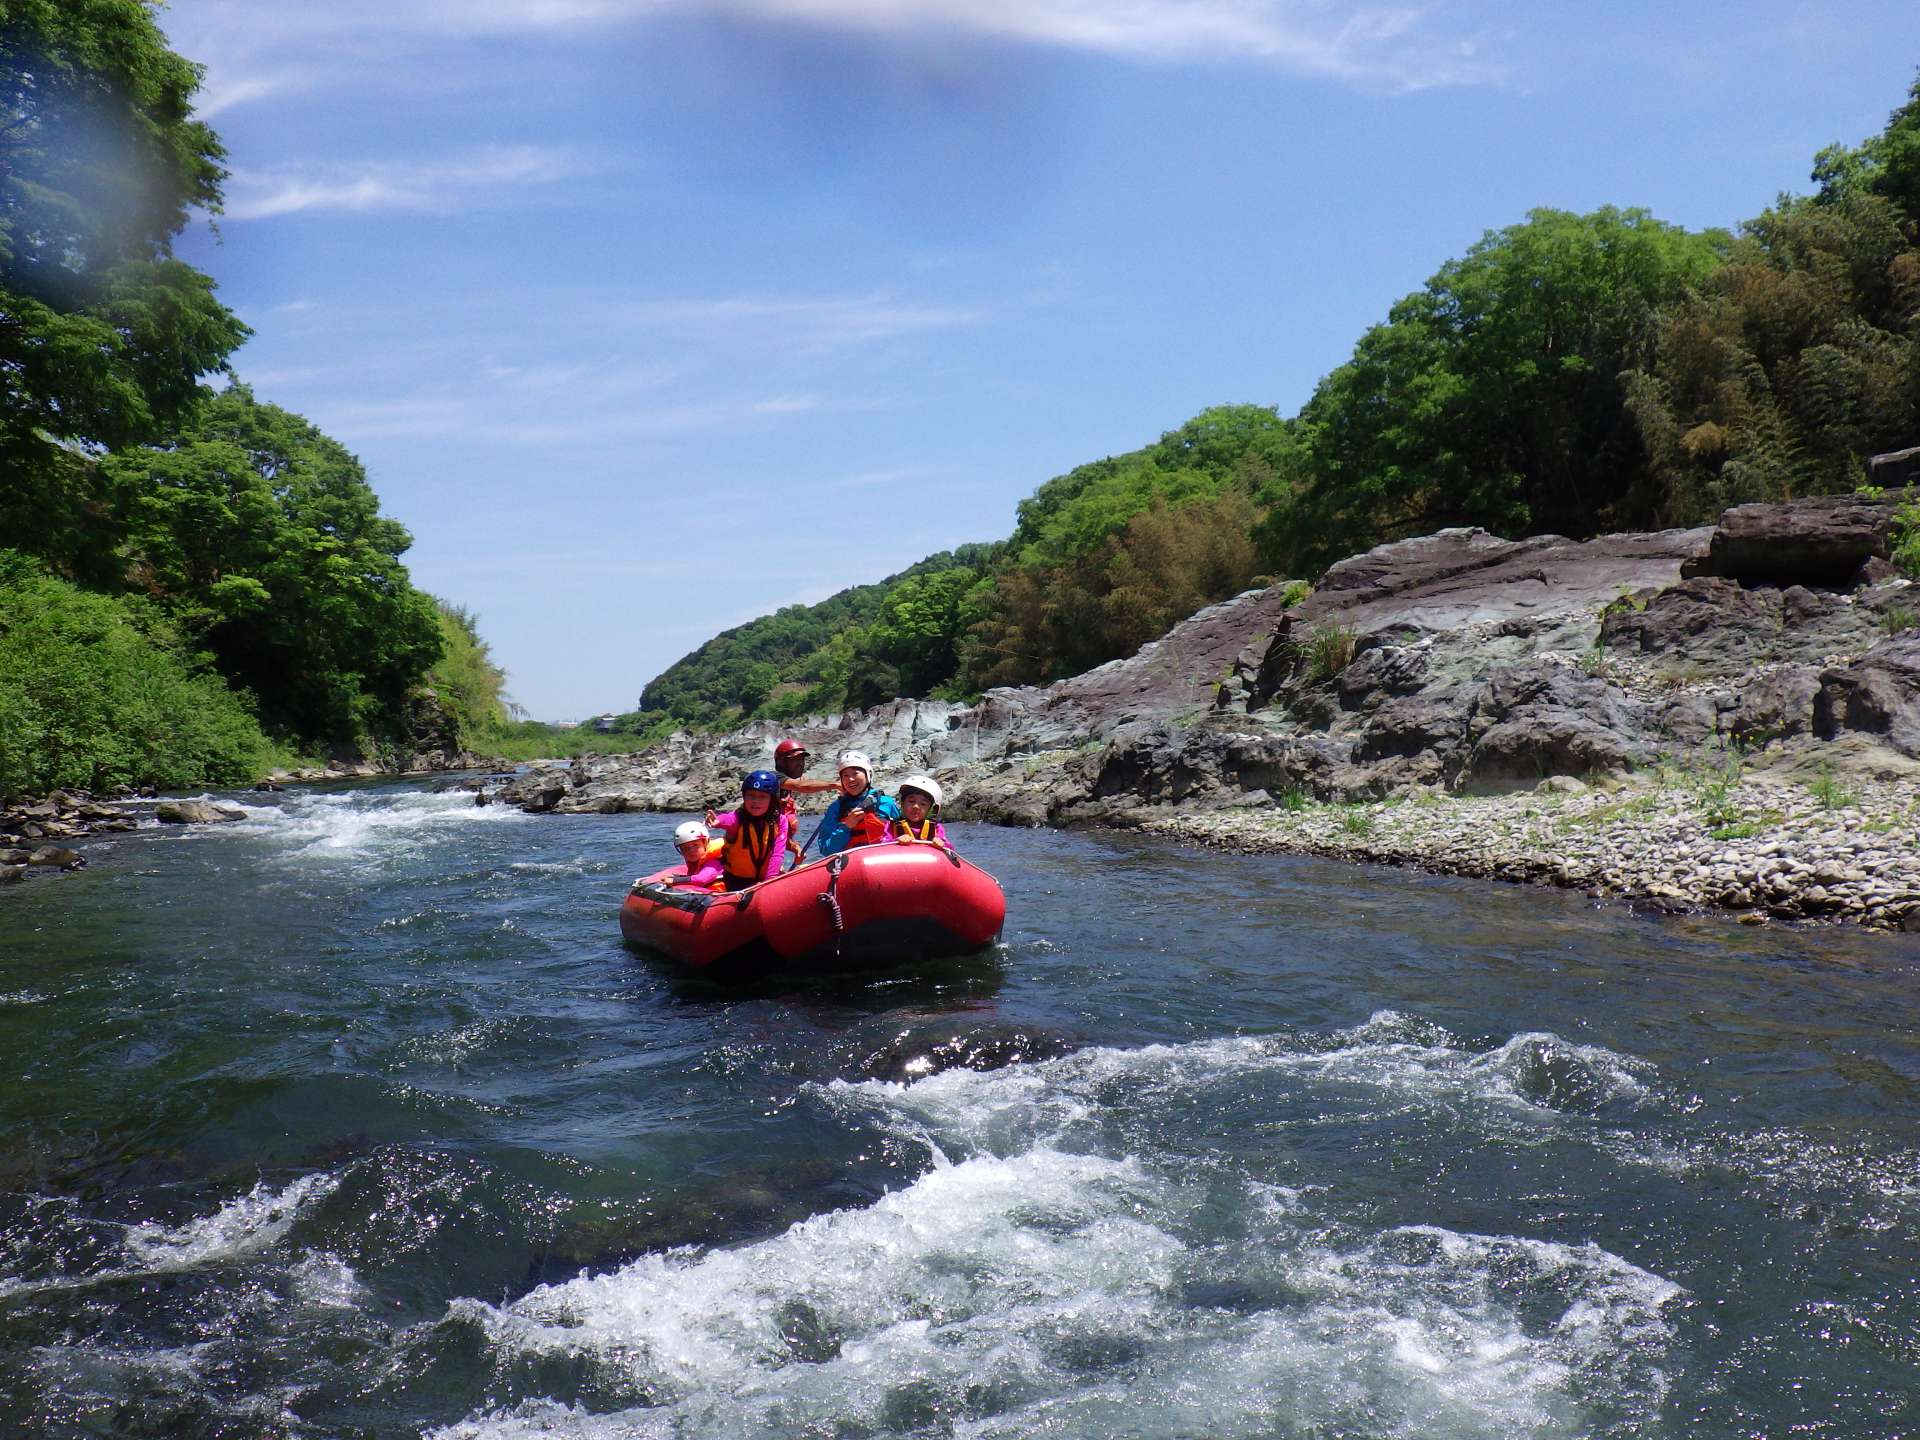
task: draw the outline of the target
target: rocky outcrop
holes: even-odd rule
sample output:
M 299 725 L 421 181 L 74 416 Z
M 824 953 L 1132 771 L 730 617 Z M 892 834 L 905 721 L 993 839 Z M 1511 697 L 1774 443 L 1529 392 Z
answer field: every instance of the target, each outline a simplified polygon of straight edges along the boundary
M 136 821 L 118 806 L 96 800 L 85 792 L 55 790 L 43 799 L 19 804 L 0 810 L 0 846 L 20 844 L 23 840 L 37 841 L 52 838 L 72 838 L 102 830 L 121 830 L 134 828 Z
M 1901 787 L 1920 777 L 1920 590 L 1875 561 L 1889 553 L 1892 499 L 1844 498 L 1729 511 L 1719 527 L 1573 540 L 1549 535 L 1508 542 L 1478 530 L 1452 530 L 1382 546 L 1332 567 L 1309 594 L 1296 582 L 1250 591 L 1202 611 L 1135 655 L 1046 687 L 997 688 L 974 705 L 905 700 L 796 727 L 826 774 L 836 751 L 858 747 L 876 758 L 882 783 L 912 769 L 932 770 L 947 786 L 949 816 L 1018 824 L 1195 824 L 1298 813 L 1303 807 L 1375 804 L 1425 796 L 1515 796 L 1645 783 L 1681 764 L 1706 774 L 1718 766 Z M 767 764 L 779 730 L 764 722 L 723 738 L 678 734 L 645 754 L 533 769 L 501 795 L 535 812 L 695 811 L 731 800 L 740 773 Z M 1533 861 L 1514 860 L 1515 876 L 1553 878 Z M 1909 913 L 1885 906 L 1858 911 L 1867 919 Z
M 1854 582 L 1869 561 L 1888 559 L 1896 509 L 1915 495 L 1905 491 L 1876 496 L 1849 495 L 1816 497 L 1787 503 L 1741 505 L 1724 512 L 1714 531 L 1708 556 L 1692 573 L 1718 576 L 1749 585 L 1845 586 Z
M 1832 740 L 1849 731 L 1876 737 L 1904 756 L 1920 760 L 1920 631 L 1911 630 L 1873 646 L 1849 666 L 1824 671 L 1812 703 L 1812 729 L 1821 739 Z
M 1868 479 L 1872 485 L 1886 489 L 1920 485 L 1920 445 L 1898 451 L 1872 456 L 1868 463 Z

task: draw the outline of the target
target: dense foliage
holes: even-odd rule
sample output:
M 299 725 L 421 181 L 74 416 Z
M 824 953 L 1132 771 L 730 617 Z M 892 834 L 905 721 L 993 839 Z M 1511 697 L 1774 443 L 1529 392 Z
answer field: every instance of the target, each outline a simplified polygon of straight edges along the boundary
M 1314 568 L 1390 536 L 1474 523 L 1505 534 L 1551 531 L 1585 535 L 1621 522 L 1620 501 L 1643 488 L 1646 457 L 1625 405 L 1624 373 L 1653 361 L 1662 307 L 1680 301 L 1718 268 L 1731 238 L 1723 233 L 1690 234 L 1641 212 L 1606 209 L 1583 216 L 1545 209 L 1484 239 L 1391 309 L 1387 322 L 1363 335 L 1351 359 L 1323 381 L 1301 413 L 1291 497 L 1264 521 L 1261 538 L 1272 562 L 1284 568 Z
M 428 684 L 453 714 L 462 734 L 473 737 L 499 735 L 509 724 L 508 703 L 504 696 L 505 674 L 492 660 L 490 649 L 478 632 L 478 618 L 463 607 L 445 601 L 434 601 L 441 638 L 441 654 L 425 675 Z
M 171 245 L 193 206 L 218 209 L 223 153 L 214 132 L 189 117 L 199 71 L 168 49 L 146 6 L 134 0 L 8 0 L 0 17 L 0 371 L 6 379 L 0 397 L 0 534 L 77 573 L 80 546 L 100 506 L 87 460 L 102 448 L 158 439 L 189 412 L 199 397 L 199 377 L 220 367 L 248 332 L 215 298 L 210 278 L 171 257 Z
M 638 723 L 669 716 L 706 723 L 836 709 L 894 695 L 969 694 L 989 685 L 1053 679 L 1132 651 L 1202 605 L 1227 597 L 1262 573 L 1306 575 L 1357 549 L 1450 525 L 1477 525 L 1506 536 L 1706 523 L 1728 504 L 1852 488 L 1868 455 L 1920 441 L 1920 80 L 1881 135 L 1815 157 L 1816 194 L 1782 200 L 1736 231 L 1687 232 L 1638 210 L 1536 211 L 1443 265 L 1423 289 L 1398 301 L 1291 419 L 1256 405 L 1213 408 L 1141 450 L 1084 465 L 1045 484 L 1019 507 L 1017 528 L 1004 546 L 975 548 L 965 564 L 937 556 L 901 576 L 728 632 L 681 661 L 646 689 Z
M 887 580 L 842 591 L 815 606 L 787 606 L 774 614 L 721 633 L 653 679 L 641 698 L 641 712 L 705 723 L 725 712 L 794 714 L 842 705 L 855 672 L 883 662 L 863 642 L 895 589 L 921 577 L 955 571 L 967 574 L 969 586 L 991 559 L 993 546 L 967 546 L 931 557 Z M 911 595 L 896 601 L 888 619 L 896 645 L 905 645 L 913 626 Z
M 217 213 L 225 171 L 218 137 L 191 116 L 199 69 L 169 50 L 142 0 L 4 0 L 0 7 L 0 545 L 9 546 L 0 636 L 0 789 L 244 779 L 273 741 L 315 752 L 403 743 L 420 684 L 437 663 L 456 714 L 477 728 L 500 721 L 499 680 L 467 618 L 414 589 L 399 558 L 411 540 L 380 508 L 357 459 L 298 416 L 262 403 L 238 383 L 217 394 L 207 384 L 249 332 L 216 298 L 211 278 L 172 258 L 171 245 L 195 208 Z
M 140 783 L 166 786 L 250 780 L 267 757 L 270 747 L 245 702 L 183 642 L 156 608 L 137 599 L 90 593 L 44 573 L 37 563 L 15 552 L 0 551 L 0 794 Z
M 296 415 L 255 401 L 245 386 L 236 385 L 205 403 L 191 426 L 158 446 L 124 449 L 106 457 L 99 466 L 126 580 L 163 600 L 205 642 L 230 680 L 256 693 L 270 728 L 317 741 L 336 741 L 392 728 L 407 691 L 439 657 L 443 646 L 441 622 L 433 599 L 412 587 L 399 557 L 412 542 L 403 527 L 379 514 L 378 501 L 355 457 Z

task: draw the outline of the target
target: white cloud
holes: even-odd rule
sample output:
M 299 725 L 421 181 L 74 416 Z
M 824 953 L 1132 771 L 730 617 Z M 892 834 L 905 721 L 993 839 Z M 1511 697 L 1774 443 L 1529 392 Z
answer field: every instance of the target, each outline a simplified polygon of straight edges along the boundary
M 161 17 L 178 49 L 209 66 L 202 115 L 256 100 L 347 81 L 392 63 L 395 50 L 461 39 L 576 34 L 643 23 L 670 12 L 689 12 L 879 35 L 945 34 L 1008 43 L 1096 53 L 1136 62 L 1253 64 L 1350 83 L 1404 90 L 1497 81 L 1504 73 L 1471 34 L 1449 33 L 1441 3 L 1343 3 L 1339 0 L 334 0 L 323 7 L 308 0 L 178 0 Z
M 270 171 L 235 170 L 228 183 L 224 217 L 232 221 L 258 220 L 313 210 L 444 210 L 458 208 L 503 189 L 555 183 L 581 173 L 585 167 L 579 157 L 563 149 L 533 146 L 490 147 L 461 156 L 428 163 L 368 162 L 355 168 L 336 164 Z

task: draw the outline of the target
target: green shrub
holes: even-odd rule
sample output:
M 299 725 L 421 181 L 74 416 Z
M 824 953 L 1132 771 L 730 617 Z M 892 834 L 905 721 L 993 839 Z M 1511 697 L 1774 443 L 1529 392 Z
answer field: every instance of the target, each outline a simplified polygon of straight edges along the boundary
M 1896 509 L 1891 532 L 1890 558 L 1909 579 L 1920 580 L 1920 500 L 1910 500 Z
M 1743 764 L 1737 756 L 1727 756 L 1720 764 L 1708 768 L 1697 777 L 1696 786 L 1704 820 L 1710 828 L 1722 828 L 1739 823 L 1743 816 L 1733 796 L 1743 778 Z
M 1327 622 L 1312 630 L 1305 641 L 1309 677 L 1315 684 L 1335 677 L 1352 661 L 1359 636 L 1357 631 L 1336 622 Z
M 1823 809 L 1830 810 L 1845 808 L 1854 804 L 1858 795 L 1833 775 L 1830 766 L 1822 765 L 1816 778 L 1806 783 L 1807 790 L 1820 804 Z
M 0 551 L 0 794 L 36 794 L 55 788 L 101 789 L 120 784 L 178 787 L 246 782 L 258 773 L 271 749 L 243 695 L 232 692 L 199 656 L 189 654 L 141 602 L 88 593 L 43 573 L 19 555 Z

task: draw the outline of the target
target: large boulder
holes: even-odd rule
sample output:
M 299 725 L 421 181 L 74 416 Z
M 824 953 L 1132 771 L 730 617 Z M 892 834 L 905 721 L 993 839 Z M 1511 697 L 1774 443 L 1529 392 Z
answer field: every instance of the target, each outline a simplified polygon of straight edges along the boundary
M 1920 445 L 1898 451 L 1872 456 L 1868 463 L 1869 483 L 1884 488 L 1890 488 L 1920 485 Z
M 245 811 L 237 806 L 222 802 L 212 802 L 201 800 L 162 801 L 156 808 L 155 816 L 162 824 L 196 824 L 238 821 L 245 819 Z
M 1852 665 L 1823 672 L 1813 706 L 1813 730 L 1821 739 L 1832 740 L 1844 732 L 1858 732 L 1883 737 L 1886 743 L 1909 757 L 1920 758 L 1920 633 L 1909 632 L 1883 641 L 1859 657 Z
M 66 847 L 47 846 L 36 849 L 30 856 L 26 863 L 31 866 L 56 868 L 64 870 L 74 870 L 85 868 L 87 861 L 80 853 Z
M 1644 758 L 1641 730 L 1617 689 L 1550 663 L 1537 663 L 1500 670 L 1491 675 L 1471 704 L 1469 734 L 1472 745 L 1461 779 L 1465 788 L 1489 791 L 1533 786 L 1546 776 L 1617 772 Z
M 1692 573 L 1720 576 L 1747 585 L 1767 584 L 1842 587 L 1851 585 L 1867 561 L 1888 558 L 1894 513 L 1911 492 L 1868 497 L 1855 494 L 1817 497 L 1782 503 L 1757 503 L 1737 506 L 1723 513 L 1712 535 L 1707 558 Z

